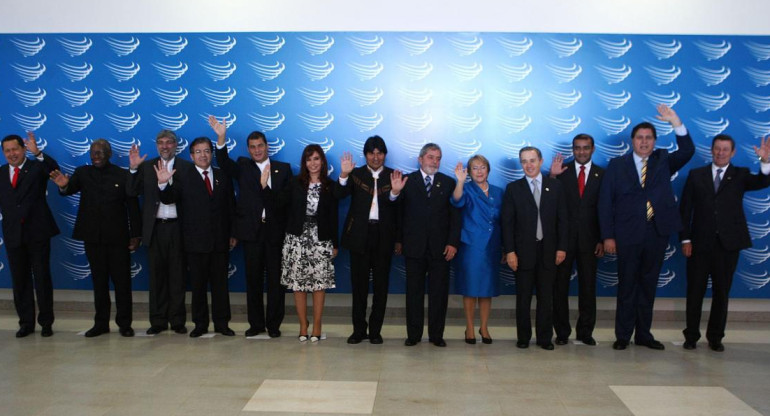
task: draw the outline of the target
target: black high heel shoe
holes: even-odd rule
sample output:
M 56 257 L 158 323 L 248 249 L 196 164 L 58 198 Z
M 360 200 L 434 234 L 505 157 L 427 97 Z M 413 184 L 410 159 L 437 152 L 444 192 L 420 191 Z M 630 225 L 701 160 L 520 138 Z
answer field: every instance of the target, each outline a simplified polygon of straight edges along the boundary
M 464 339 L 466 344 L 475 345 L 476 343 L 476 339 L 475 337 L 469 338 L 465 337 L 465 339 Z
M 487 338 L 483 336 L 480 328 L 479 333 L 482 338 L 482 342 L 485 344 L 492 344 L 493 341 L 492 338 Z

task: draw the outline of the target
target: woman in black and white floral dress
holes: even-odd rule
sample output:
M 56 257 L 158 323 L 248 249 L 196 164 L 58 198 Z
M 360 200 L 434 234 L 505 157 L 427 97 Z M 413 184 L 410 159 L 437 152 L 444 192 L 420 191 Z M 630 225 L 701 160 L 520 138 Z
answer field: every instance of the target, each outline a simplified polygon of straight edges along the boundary
M 277 197 L 277 202 L 280 209 L 286 209 L 288 214 L 287 231 L 283 247 L 282 272 L 281 283 L 294 291 L 295 303 L 300 325 L 299 341 L 317 342 L 321 335 L 322 315 L 326 289 L 335 288 L 335 275 L 334 266 L 332 262 L 338 251 L 338 208 L 337 199 L 333 193 L 335 184 L 328 177 L 328 166 L 323 150 L 320 146 L 313 144 L 306 147 L 302 153 L 300 172 Z M 313 325 L 310 337 L 308 336 L 307 299 L 308 292 L 312 292 L 313 302 Z M 263 187 L 270 192 L 267 187 L 267 179 L 270 169 L 265 169 L 266 174 L 262 177 Z

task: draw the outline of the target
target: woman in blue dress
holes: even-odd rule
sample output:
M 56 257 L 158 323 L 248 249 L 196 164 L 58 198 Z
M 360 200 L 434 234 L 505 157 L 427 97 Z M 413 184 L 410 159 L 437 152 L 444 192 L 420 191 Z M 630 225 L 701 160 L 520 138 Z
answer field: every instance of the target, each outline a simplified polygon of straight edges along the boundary
M 483 155 L 475 155 L 468 160 L 467 169 L 458 161 L 455 171 L 457 182 L 451 201 L 452 205 L 461 209 L 463 222 L 461 234 L 461 244 L 455 264 L 456 291 L 462 294 L 466 319 L 465 341 L 469 344 L 476 344 L 474 328 L 476 302 L 479 306 L 481 323 L 479 332 L 485 344 L 492 344 L 492 339 L 488 330 L 488 321 L 491 309 L 491 298 L 499 295 L 498 284 L 498 275 L 502 257 L 500 214 L 504 190 L 488 183 L 490 168 L 488 160 Z M 471 180 L 466 184 L 469 171 Z

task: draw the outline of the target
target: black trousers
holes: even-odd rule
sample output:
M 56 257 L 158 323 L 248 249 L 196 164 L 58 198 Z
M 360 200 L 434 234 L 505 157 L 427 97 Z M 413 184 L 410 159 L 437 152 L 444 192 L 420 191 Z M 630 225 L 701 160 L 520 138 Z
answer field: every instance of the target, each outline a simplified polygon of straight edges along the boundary
M 361 337 L 367 337 L 367 328 L 366 311 L 368 302 L 369 284 L 371 275 L 373 299 L 368 325 L 368 333 L 369 337 L 379 336 L 383 324 L 388 296 L 390 268 L 393 251 L 393 245 L 380 244 L 380 225 L 376 223 L 369 223 L 366 245 L 361 252 L 350 252 L 351 285 L 352 297 L 352 320 L 355 334 Z
M 197 253 L 187 252 L 187 261 L 190 268 L 192 295 L 191 307 L 192 311 L 192 319 L 196 328 L 207 330 L 209 325 L 209 311 L 207 290 L 210 286 L 211 293 L 211 319 L 214 323 L 214 329 L 218 331 L 228 327 L 231 315 L 228 280 L 229 252 Z
M 576 339 L 591 337 L 596 324 L 596 276 L 598 261 L 593 251 L 578 251 L 576 243 L 568 249 L 564 262 L 557 267 L 553 298 L 553 314 L 554 328 L 557 338 L 568 339 L 572 330 L 569 315 L 569 288 L 574 264 L 576 266 L 578 282 L 578 317 L 576 325 Z
M 169 324 L 173 327 L 185 325 L 186 319 L 185 296 L 186 289 L 185 280 L 185 266 L 183 244 L 180 225 L 177 221 L 169 222 L 156 221 L 148 250 L 149 276 L 149 316 L 151 325 L 166 328 Z
M 698 252 L 695 246 L 692 255 L 687 261 L 686 328 L 683 332 L 687 341 L 695 342 L 701 337 L 700 328 L 701 314 L 703 301 L 707 287 L 709 274 L 711 276 L 712 286 L 712 301 L 706 334 L 708 342 L 720 342 L 725 335 L 725 331 L 728 309 L 728 300 L 734 275 L 739 257 L 739 251 L 725 250 L 718 241 L 711 250 Z
M 536 341 L 538 345 L 550 344 L 553 336 L 553 287 L 556 274 L 555 255 L 548 259 L 544 257 L 542 241 L 537 243 L 535 269 L 519 269 L 516 274 L 516 317 L 518 342 L 529 342 L 532 336 L 531 313 L 531 305 L 533 290 L 536 290 L 537 301 L 536 308 Z
M 647 225 L 643 242 L 639 244 L 617 246 L 618 276 L 618 287 L 615 326 L 615 335 L 618 340 L 629 341 L 633 333 L 635 343 L 646 343 L 654 339 L 650 331 L 652 320 L 654 302 L 661 268 L 669 236 L 662 236 L 658 234 L 652 221 Z
M 35 329 L 35 294 L 37 298 L 39 313 L 36 321 L 42 326 L 52 325 L 54 321 L 53 304 L 53 291 L 50 267 L 50 239 L 37 242 L 25 243 L 18 247 L 6 247 L 12 280 L 14 303 L 19 319 L 19 327 L 24 328 Z
M 242 241 L 243 249 L 246 280 L 248 322 L 251 327 L 263 332 L 266 328 L 272 332 L 279 330 L 285 314 L 285 287 L 280 284 L 281 272 L 282 244 L 270 244 L 265 225 L 258 230 L 257 241 Z M 267 302 L 266 309 L 263 297 L 265 282 L 265 274 L 267 278 Z
M 430 339 L 442 339 L 445 326 L 449 287 L 449 263 L 443 257 L 432 258 L 427 254 L 422 258 L 405 257 L 406 277 L 406 301 L 407 335 L 409 339 L 416 341 L 421 340 L 423 334 L 424 318 L 424 299 L 426 287 L 426 275 L 429 287 L 428 333 Z
M 122 245 L 118 245 L 94 243 L 85 243 L 85 252 L 90 265 L 93 283 L 95 312 L 94 321 L 94 327 L 108 329 L 111 311 L 110 288 L 109 284 L 111 278 L 115 293 L 116 312 L 115 321 L 120 328 L 129 328 L 132 323 L 132 297 L 130 263 L 130 253 L 127 247 L 128 243 Z

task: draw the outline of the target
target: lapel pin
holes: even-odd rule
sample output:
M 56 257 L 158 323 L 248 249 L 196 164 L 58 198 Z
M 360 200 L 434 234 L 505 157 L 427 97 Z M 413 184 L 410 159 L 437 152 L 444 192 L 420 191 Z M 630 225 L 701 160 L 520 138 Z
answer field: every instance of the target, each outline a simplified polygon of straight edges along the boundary
M 274 173 L 278 173 L 280 172 L 276 169 L 275 171 L 274 169 Z
M 547 186 L 545 189 L 546 192 L 549 192 L 549 188 Z
M 118 186 L 119 188 L 119 184 L 116 183 L 114 186 L 117 188 Z
M 436 183 L 435 186 L 437 188 L 439 188 L 441 185 L 440 181 L 439 183 Z
M 594 173 L 594 176 L 597 177 L 599 176 L 598 173 Z

